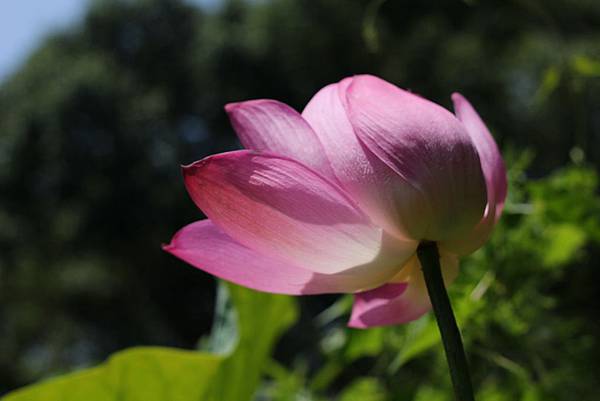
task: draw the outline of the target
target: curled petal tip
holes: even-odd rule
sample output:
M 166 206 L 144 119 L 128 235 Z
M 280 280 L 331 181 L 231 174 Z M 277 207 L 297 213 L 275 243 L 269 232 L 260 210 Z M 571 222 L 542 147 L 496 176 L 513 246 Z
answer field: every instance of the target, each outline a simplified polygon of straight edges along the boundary
M 250 106 L 263 103 L 272 101 L 273 100 L 265 99 L 254 99 L 250 100 L 227 103 L 224 107 L 224 108 L 227 113 L 231 113 L 246 106 Z
M 454 92 L 451 94 L 451 98 L 453 102 L 463 101 L 466 99 L 458 92 Z
M 233 102 L 231 103 L 227 103 L 224 107 L 225 110 L 228 114 L 232 112 L 236 109 L 240 107 L 243 102 Z
M 181 165 L 182 175 L 183 173 L 184 178 L 186 178 L 193 175 L 198 169 L 200 167 L 205 164 L 204 159 L 199 161 L 198 161 L 185 165 Z
M 193 175 L 201 169 L 206 167 L 213 162 L 215 162 L 224 159 L 229 159 L 233 160 L 239 158 L 241 153 L 248 155 L 253 155 L 257 153 L 251 150 L 235 150 L 227 152 L 211 155 L 186 165 L 181 165 L 184 176 Z
M 275 105 L 280 105 L 285 107 L 288 106 L 276 100 L 270 99 L 254 99 L 250 100 L 228 103 L 223 107 L 227 113 L 231 113 L 244 108 L 255 106 L 270 105 L 270 104 Z
M 455 112 L 455 114 L 460 121 L 460 118 L 458 110 L 466 107 L 470 106 L 470 104 L 463 95 L 457 92 L 453 92 L 451 95 L 451 98 Z
M 351 317 L 347 324 L 347 327 L 354 329 L 367 329 L 369 326 L 366 325 L 358 319 Z

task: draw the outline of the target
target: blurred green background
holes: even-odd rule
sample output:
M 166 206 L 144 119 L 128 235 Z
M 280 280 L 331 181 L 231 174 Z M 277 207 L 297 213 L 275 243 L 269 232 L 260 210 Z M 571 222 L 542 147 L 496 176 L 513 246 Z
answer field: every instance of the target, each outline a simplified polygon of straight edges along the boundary
M 184 191 L 179 165 L 239 146 L 223 110 L 224 103 L 254 98 L 276 98 L 300 110 L 317 90 L 348 75 L 371 72 L 450 108 L 450 93 L 458 90 L 472 101 L 497 138 L 509 168 L 510 188 L 506 211 L 489 244 L 461 262 L 462 273 L 451 289 L 480 401 L 598 399 L 600 380 L 600 205 L 597 170 L 600 165 L 600 3 L 596 0 L 411 0 L 230 0 L 204 8 L 178 0 L 92 1 L 80 24 L 48 36 L 20 68 L 0 85 L 0 395 L 39 380 L 99 364 L 112 353 L 132 346 L 149 345 L 205 350 L 194 354 L 155 348 L 126 351 L 106 365 L 49 384 L 37 393 L 22 393 L 20 400 L 114 400 L 114 393 L 93 398 L 85 383 L 82 399 L 65 396 L 77 386 L 68 381 L 105 375 L 124 377 L 132 368 L 140 375 L 118 399 L 243 401 L 247 400 L 444 401 L 453 399 L 447 369 L 431 315 L 406 326 L 359 331 L 346 328 L 350 297 L 274 297 L 221 285 L 217 300 L 215 279 L 162 252 L 160 248 L 181 225 L 203 218 Z M 171 392 L 140 395 L 139 386 L 161 381 Z M 150 365 L 182 368 L 152 371 Z M 200 376 L 212 383 L 206 392 Z

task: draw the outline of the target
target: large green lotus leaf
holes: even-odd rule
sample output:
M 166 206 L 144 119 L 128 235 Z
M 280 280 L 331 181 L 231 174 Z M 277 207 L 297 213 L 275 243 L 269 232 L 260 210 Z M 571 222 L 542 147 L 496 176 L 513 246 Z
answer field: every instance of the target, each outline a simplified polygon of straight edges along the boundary
M 100 366 L 48 380 L 14 392 L 5 397 L 4 401 L 81 401 L 111 401 L 115 400 L 138 401 L 157 401 L 168 400 L 179 401 L 204 399 L 210 384 L 218 373 L 223 360 L 220 356 L 190 351 L 156 347 L 140 347 L 129 349 L 116 353 Z
M 294 299 L 287 296 L 259 293 L 228 283 L 227 289 L 238 316 L 238 321 L 237 333 L 238 341 L 234 349 L 225 360 L 221 369 L 223 373 L 216 378 L 215 385 L 211 386 L 210 401 L 223 401 L 227 400 L 244 401 L 251 400 L 259 383 L 263 368 L 270 357 L 271 350 L 276 340 L 284 330 L 297 320 L 297 308 Z M 228 328 L 226 324 L 221 326 L 225 333 L 237 331 Z M 218 330 L 213 335 L 220 335 Z
M 295 321 L 297 312 L 294 300 L 288 297 L 258 293 L 235 285 L 227 284 L 220 287 L 230 306 L 212 334 L 213 344 L 219 336 L 221 343 L 231 344 L 226 350 L 220 349 L 218 353 L 201 352 L 157 347 L 136 347 L 116 353 L 104 363 L 96 367 L 58 377 L 15 391 L 4 397 L 3 401 L 206 401 L 222 401 L 226 400 L 247 401 L 252 398 L 260 381 L 263 368 L 279 335 Z M 225 335 L 233 338 L 222 339 Z

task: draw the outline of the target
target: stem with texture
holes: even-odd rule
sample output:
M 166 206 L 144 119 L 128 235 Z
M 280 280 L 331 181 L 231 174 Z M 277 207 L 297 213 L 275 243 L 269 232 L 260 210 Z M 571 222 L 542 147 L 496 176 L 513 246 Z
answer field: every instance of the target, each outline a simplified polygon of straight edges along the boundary
M 442 340 L 448 364 L 455 395 L 457 401 L 474 401 L 473 390 L 468 367 L 461 337 L 444 283 L 440 265 L 439 252 L 435 242 L 422 242 L 417 249 L 417 253 L 425 279 L 427 288 Z

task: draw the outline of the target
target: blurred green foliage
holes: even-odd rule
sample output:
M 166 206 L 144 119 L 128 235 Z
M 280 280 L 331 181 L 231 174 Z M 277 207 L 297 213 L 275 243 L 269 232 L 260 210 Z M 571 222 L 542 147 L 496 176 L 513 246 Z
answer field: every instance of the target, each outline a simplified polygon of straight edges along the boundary
M 600 378 L 599 313 L 600 204 L 597 179 L 600 159 L 600 4 L 595 0 L 436 1 L 304 0 L 224 1 L 219 9 L 203 10 L 177 0 L 95 1 L 81 25 L 52 35 L 0 89 L 0 394 L 43 378 L 99 364 L 114 352 L 131 346 L 154 345 L 193 349 L 213 325 L 213 336 L 200 342 L 203 352 L 226 354 L 239 346 L 265 356 L 270 346 L 255 341 L 232 325 L 235 315 L 222 291 L 218 297 L 216 319 L 212 326 L 215 292 L 212 278 L 162 253 L 159 246 L 180 226 L 202 217 L 184 193 L 178 166 L 237 145 L 222 108 L 225 102 L 264 97 L 280 99 L 300 109 L 320 87 L 354 73 L 371 72 L 450 107 L 449 93 L 459 90 L 473 102 L 498 139 L 510 168 L 509 200 L 501 223 L 485 248 L 462 261 L 462 274 L 450 290 L 467 345 L 479 401 L 595 399 Z M 256 400 L 418 400 L 449 400 L 451 392 L 436 327 L 431 315 L 406 326 L 359 331 L 345 328 L 350 297 L 302 297 L 300 319 L 282 338 L 270 360 L 264 361 L 266 376 L 262 381 L 252 353 L 220 363 L 238 384 L 217 385 L 213 398 L 228 401 L 256 392 Z M 271 319 L 261 327 L 248 326 L 260 341 L 279 321 L 262 311 L 253 315 Z M 92 373 L 147 351 L 122 352 Z M 251 305 L 254 294 L 236 305 Z

